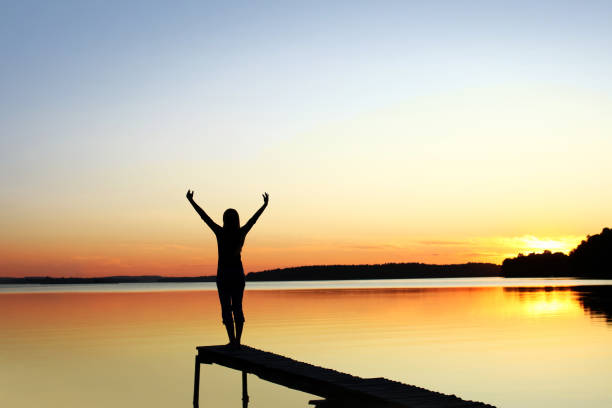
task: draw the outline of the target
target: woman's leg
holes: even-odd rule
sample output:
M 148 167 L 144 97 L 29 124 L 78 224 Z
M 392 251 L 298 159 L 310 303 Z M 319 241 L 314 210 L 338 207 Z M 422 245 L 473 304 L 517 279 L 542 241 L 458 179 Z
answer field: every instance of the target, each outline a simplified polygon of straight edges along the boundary
M 239 346 L 241 343 L 241 338 L 245 319 L 243 311 L 242 304 L 244 289 L 244 282 L 240 282 L 232 291 L 232 300 L 231 298 L 233 315 L 236 330 L 235 334 L 236 344 Z
M 230 290 L 223 284 L 217 283 L 218 293 L 221 306 L 222 315 L 223 323 L 226 329 L 229 341 L 230 344 L 234 344 L 236 341 L 234 330 L 234 323 L 232 317 L 232 294 Z
M 236 341 L 236 345 L 238 345 L 238 347 L 241 343 L 241 339 L 244 323 L 244 322 L 235 321 L 236 329 L 235 337 Z
M 228 345 L 234 345 L 236 344 L 236 340 L 234 332 L 234 326 L 235 325 L 231 324 L 224 323 L 228 337 L 229 341 Z

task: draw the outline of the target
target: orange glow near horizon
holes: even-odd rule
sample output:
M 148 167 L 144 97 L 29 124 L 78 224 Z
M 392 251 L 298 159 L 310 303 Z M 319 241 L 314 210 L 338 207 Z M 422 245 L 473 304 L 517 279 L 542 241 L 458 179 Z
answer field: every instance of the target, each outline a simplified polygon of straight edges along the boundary
M 379 244 L 365 241 L 351 241 L 344 243 L 320 241 L 303 244 L 265 242 L 260 239 L 247 242 L 243 251 L 243 261 L 247 272 L 295 266 L 330 264 L 372 264 L 392 262 L 419 262 L 435 264 L 444 264 L 474 262 L 487 262 L 499 264 L 507 257 L 512 257 L 520 253 L 540 252 L 544 250 L 559 251 L 567 253 L 579 243 L 582 237 L 537 238 L 533 236 L 511 238 L 482 238 L 462 240 L 418 239 Z M 188 276 L 214 275 L 216 271 L 216 244 L 211 236 L 207 237 L 208 231 L 203 231 L 203 239 L 179 244 L 152 243 L 148 244 L 123 244 L 101 243 L 94 248 L 81 243 L 59 245 L 55 243 L 31 247 L 16 246 L 0 249 L 0 276 L 9 277 L 38 276 L 71 277 L 87 277 L 135 275 Z
M 524 247 L 528 250 L 525 252 L 541 252 L 547 250 L 553 252 L 561 252 L 567 254 L 579 244 L 581 240 L 587 238 L 573 237 L 563 237 L 559 239 L 539 238 L 532 236 L 529 236 L 521 238 L 524 242 Z
M 549 239 L 538 239 L 532 236 L 527 237 L 480 239 L 461 241 L 432 240 L 407 242 L 399 245 L 379 245 L 363 243 L 351 243 L 344 245 L 318 243 L 314 244 L 276 247 L 247 244 L 242 254 L 246 272 L 294 266 L 325 264 L 370 264 L 392 262 L 420 262 L 436 264 L 475 262 L 501 263 L 503 259 L 520 253 L 539 252 L 546 250 L 567 252 L 581 241 L 580 237 L 563 237 L 557 240 Z M 213 240 L 209 239 L 201 248 L 196 243 L 189 245 L 171 245 L 155 244 L 114 247 L 99 245 L 94 252 L 86 247 L 40 248 L 37 254 L 31 249 L 19 251 L 16 247 L 1 252 L 3 263 L 0 276 L 53 276 L 66 277 L 73 276 L 84 277 L 130 275 L 195 276 L 216 274 L 216 248 Z

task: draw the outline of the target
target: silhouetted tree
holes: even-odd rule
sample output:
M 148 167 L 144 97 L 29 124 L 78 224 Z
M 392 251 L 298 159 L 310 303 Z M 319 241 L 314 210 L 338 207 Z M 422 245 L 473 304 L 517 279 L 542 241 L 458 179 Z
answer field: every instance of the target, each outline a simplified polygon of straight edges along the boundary
M 501 268 L 501 275 L 507 277 L 565 277 L 569 276 L 608 279 L 612 279 L 612 230 L 604 228 L 600 234 L 589 236 L 568 255 L 559 252 L 553 253 L 546 251 L 541 254 L 532 253 L 526 256 L 521 254 L 514 258 L 508 258 L 503 261 Z
M 589 236 L 578 245 L 570 254 L 570 262 L 573 271 L 580 276 L 596 278 L 612 278 L 612 231 L 608 228 L 604 228 L 600 234 Z
M 520 254 L 515 258 L 508 258 L 503 261 L 501 268 L 501 274 L 505 277 L 542 277 L 565 276 L 571 276 L 568 256 L 560 252 L 554 253 L 548 250 L 541 254 L 531 253 L 527 256 Z

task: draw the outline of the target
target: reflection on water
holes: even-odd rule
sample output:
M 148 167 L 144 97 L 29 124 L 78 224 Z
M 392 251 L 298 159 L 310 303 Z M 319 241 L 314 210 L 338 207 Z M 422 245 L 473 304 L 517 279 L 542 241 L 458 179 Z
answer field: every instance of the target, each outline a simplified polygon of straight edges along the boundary
M 503 407 L 607 407 L 612 406 L 612 392 L 609 385 L 612 374 L 612 329 L 609 305 L 611 285 L 594 287 L 516 288 L 490 287 L 306 289 L 248 290 L 245 295 L 246 325 L 245 344 L 303 361 L 365 377 L 383 377 Z M 26 407 L 189 406 L 192 402 L 194 346 L 225 342 L 215 290 L 136 292 L 0 293 L 0 380 L 3 406 Z M 241 406 L 241 374 L 218 366 L 202 366 L 201 406 Z M 249 376 L 250 408 L 285 406 L 306 407 L 310 396 L 275 386 Z
M 505 291 L 518 294 L 524 310 L 527 315 L 540 316 L 551 315 L 555 316 L 579 313 L 581 309 L 571 288 L 563 287 L 558 289 L 546 288 L 504 288 Z
M 504 292 L 517 293 L 524 304 L 525 309 L 527 313 L 536 314 L 554 314 L 571 313 L 579 308 L 585 312 L 592 318 L 599 321 L 603 320 L 612 325 L 612 286 L 580 286 L 576 287 L 552 287 L 536 288 L 532 287 L 520 288 L 504 288 Z
M 585 310 L 591 314 L 591 316 L 598 318 L 605 318 L 608 324 L 612 324 L 612 286 L 593 286 L 591 287 L 580 287 L 575 289 L 578 294 L 578 299 Z

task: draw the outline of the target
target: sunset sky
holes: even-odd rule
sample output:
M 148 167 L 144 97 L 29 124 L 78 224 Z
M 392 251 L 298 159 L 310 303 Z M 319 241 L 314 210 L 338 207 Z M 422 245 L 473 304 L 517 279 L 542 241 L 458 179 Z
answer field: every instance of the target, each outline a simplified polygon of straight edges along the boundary
M 223 210 L 236 207 L 244 223 L 262 203 L 261 193 L 270 193 L 270 205 L 248 237 L 242 256 L 247 271 L 308 264 L 405 262 L 458 263 L 472 261 L 497 262 L 521 252 L 568 251 L 586 236 L 612 225 L 612 3 L 608 2 L 463 2 L 230 2 L 21 1 L 3 5 L 0 15 L 0 276 L 209 275 L 216 271 L 216 242 L 184 197 L 187 189 L 195 190 L 195 200 L 220 224 Z

